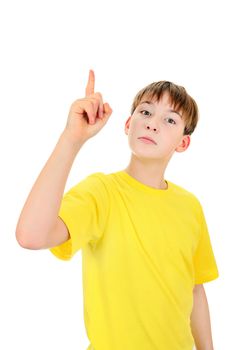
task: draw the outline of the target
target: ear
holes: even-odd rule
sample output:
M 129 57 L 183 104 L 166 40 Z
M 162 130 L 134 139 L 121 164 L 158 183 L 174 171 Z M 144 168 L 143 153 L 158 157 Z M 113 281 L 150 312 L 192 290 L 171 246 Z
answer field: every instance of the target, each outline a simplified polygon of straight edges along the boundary
M 184 135 L 182 138 L 181 142 L 179 144 L 176 148 L 175 150 L 178 152 L 183 152 L 189 147 L 190 143 L 191 140 L 190 135 Z
M 125 123 L 125 134 L 128 135 L 128 132 L 130 124 L 131 117 L 130 115 Z

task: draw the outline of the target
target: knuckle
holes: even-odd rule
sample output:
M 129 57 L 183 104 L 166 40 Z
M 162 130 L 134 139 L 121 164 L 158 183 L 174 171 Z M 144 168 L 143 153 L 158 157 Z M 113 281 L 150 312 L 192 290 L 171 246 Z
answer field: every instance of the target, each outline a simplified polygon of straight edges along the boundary
M 87 107 L 88 105 L 90 109 L 93 110 L 95 109 L 95 102 L 91 99 L 90 98 L 87 102 Z
M 99 105 L 99 101 L 96 99 L 94 99 L 94 101 L 92 103 L 94 110 L 97 111 Z
M 88 99 L 88 103 L 90 106 L 94 106 L 94 102 L 91 98 L 89 101 Z
M 80 102 L 77 98 L 77 100 L 73 101 L 72 105 L 76 105 Z
M 91 98 L 94 104 L 95 103 L 97 104 L 101 101 L 97 98 L 99 97 L 91 97 Z
M 102 98 L 102 94 L 100 92 L 97 92 L 93 95 L 100 97 L 98 98 Z

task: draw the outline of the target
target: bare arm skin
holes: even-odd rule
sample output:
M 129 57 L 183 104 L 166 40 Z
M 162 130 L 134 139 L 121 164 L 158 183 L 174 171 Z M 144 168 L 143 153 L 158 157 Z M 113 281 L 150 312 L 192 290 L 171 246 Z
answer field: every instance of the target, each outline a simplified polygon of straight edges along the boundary
M 16 236 L 17 240 L 22 247 L 33 249 L 40 249 L 46 247 L 45 245 L 48 238 L 47 237 L 57 223 L 58 214 L 65 186 L 68 176 L 74 160 L 80 148 L 72 145 L 63 133 L 60 137 L 50 157 L 41 172 L 33 186 L 20 215 L 16 230 Z M 69 238 L 69 235 L 62 236 L 61 241 Z
M 193 309 L 191 315 L 191 328 L 194 339 L 195 340 L 196 350 L 214 350 L 213 346 L 211 328 L 209 310 L 208 304 L 205 291 L 203 284 L 195 285 L 193 292 L 194 301 L 193 302 Z
M 85 142 L 90 138 L 96 135 L 106 123 L 112 112 L 112 110 L 108 103 L 103 103 L 102 95 L 99 93 L 94 93 L 94 83 L 95 81 L 94 72 L 90 70 L 88 82 L 86 88 L 86 96 L 73 102 L 71 106 L 66 126 L 61 135 L 53 151 L 34 184 L 27 198 L 19 218 L 16 229 L 16 238 L 18 242 L 22 247 L 30 249 L 37 249 L 48 248 L 64 242 L 69 238 L 69 233 L 65 224 L 58 216 L 59 211 L 67 179 L 73 163 L 77 154 Z

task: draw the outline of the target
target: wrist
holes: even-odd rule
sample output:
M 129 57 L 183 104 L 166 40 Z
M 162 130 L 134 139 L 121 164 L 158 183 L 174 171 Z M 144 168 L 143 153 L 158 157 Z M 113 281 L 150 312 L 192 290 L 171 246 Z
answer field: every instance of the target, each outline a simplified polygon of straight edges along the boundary
M 72 150 L 72 151 L 77 152 L 78 152 L 83 145 L 86 141 L 84 140 L 82 140 L 78 142 L 76 142 L 72 139 L 70 134 L 65 130 L 63 130 L 62 134 L 61 134 L 59 139 L 64 145 Z

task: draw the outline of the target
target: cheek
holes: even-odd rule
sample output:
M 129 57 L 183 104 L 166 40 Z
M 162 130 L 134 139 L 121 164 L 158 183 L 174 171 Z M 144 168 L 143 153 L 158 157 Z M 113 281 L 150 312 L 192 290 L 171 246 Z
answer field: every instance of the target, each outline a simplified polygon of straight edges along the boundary
M 129 126 L 129 132 L 130 134 L 134 133 L 138 131 L 140 127 L 140 123 L 139 120 L 131 120 L 131 122 Z
M 133 120 L 133 125 L 135 130 L 136 129 L 142 127 L 143 127 L 144 123 L 144 120 L 139 118 L 137 118 Z

